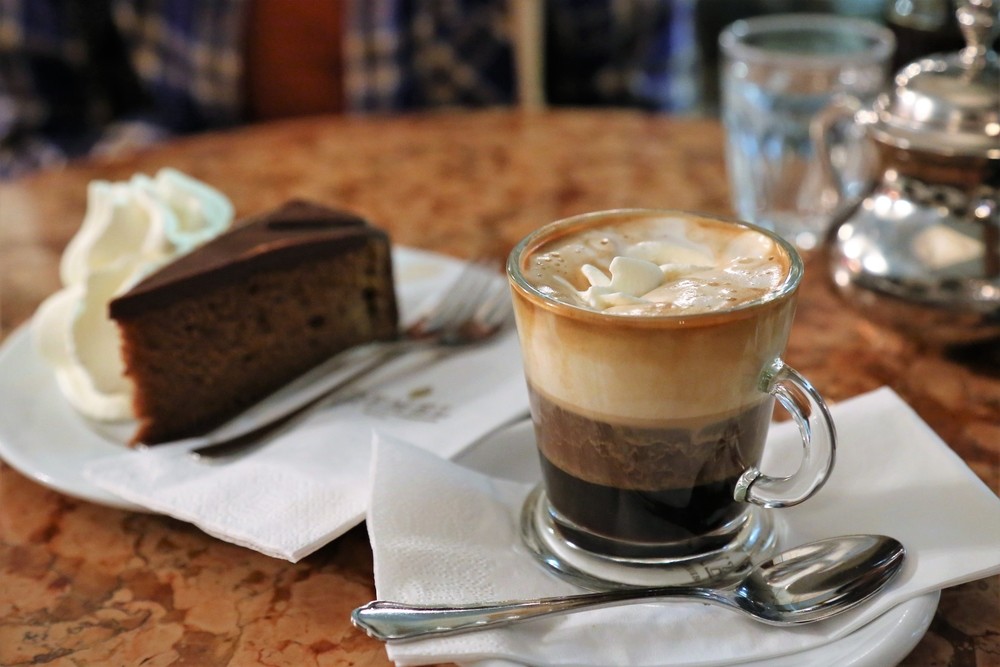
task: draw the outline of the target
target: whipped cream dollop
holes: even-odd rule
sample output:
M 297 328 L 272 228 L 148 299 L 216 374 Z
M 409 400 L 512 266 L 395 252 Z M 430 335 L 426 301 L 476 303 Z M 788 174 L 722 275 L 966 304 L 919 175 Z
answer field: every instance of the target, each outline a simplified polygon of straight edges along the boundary
M 718 229 L 683 219 L 661 218 L 626 226 L 590 229 L 568 238 L 532 257 L 529 272 L 542 291 L 556 298 L 604 312 L 632 315 L 657 315 L 719 311 L 759 299 L 781 286 L 787 276 L 788 266 L 783 253 L 769 237 L 755 231 L 728 226 Z
M 164 168 L 151 177 L 140 173 L 123 182 L 93 181 L 88 186 L 86 211 L 81 227 L 66 248 L 60 262 L 60 279 L 64 287 L 41 303 L 31 323 L 32 340 L 41 357 L 53 367 L 59 388 L 71 404 L 86 417 L 107 421 L 131 418 L 131 387 L 125 377 L 117 328 L 108 315 L 108 302 L 163 265 L 225 231 L 232 224 L 234 209 L 228 198 L 215 189 L 176 170 Z

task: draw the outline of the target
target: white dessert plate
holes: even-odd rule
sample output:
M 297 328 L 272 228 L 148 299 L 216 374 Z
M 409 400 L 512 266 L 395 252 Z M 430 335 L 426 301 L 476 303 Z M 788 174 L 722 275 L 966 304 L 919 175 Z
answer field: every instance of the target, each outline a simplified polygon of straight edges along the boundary
M 133 429 L 130 424 L 97 424 L 81 416 L 62 396 L 50 366 L 39 356 L 32 345 L 29 325 L 24 325 L 10 335 L 0 347 L 0 457 L 19 472 L 43 485 L 70 496 L 115 508 L 145 512 L 149 510 L 130 503 L 96 486 L 83 477 L 82 470 L 89 461 L 120 452 Z M 410 313 L 449 282 L 464 265 L 461 261 L 442 255 L 398 246 L 393 250 L 394 270 L 401 319 L 405 321 Z
M 816 648 L 766 660 L 735 663 L 743 667 L 799 667 L 806 665 L 813 667 L 886 667 L 897 664 L 910 653 L 926 632 L 934 616 L 940 597 L 940 591 L 934 591 L 902 603 L 858 630 L 842 638 Z M 454 462 L 494 477 L 525 483 L 535 483 L 540 477 L 530 421 L 524 421 L 492 434 L 456 457 Z M 464 667 L 530 667 L 501 660 L 490 660 L 468 664 Z

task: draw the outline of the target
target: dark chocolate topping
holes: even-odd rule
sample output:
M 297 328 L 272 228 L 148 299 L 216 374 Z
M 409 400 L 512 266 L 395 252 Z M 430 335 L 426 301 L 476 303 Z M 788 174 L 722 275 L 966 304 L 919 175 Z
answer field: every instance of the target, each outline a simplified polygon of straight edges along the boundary
M 112 318 L 128 317 L 220 285 L 237 281 L 259 270 L 296 265 L 304 261 L 333 256 L 363 247 L 371 237 L 386 238 L 386 234 L 356 215 L 303 200 L 292 200 L 275 210 L 246 220 L 227 232 L 185 255 L 181 256 L 144 279 L 127 292 L 109 303 L 109 312 Z

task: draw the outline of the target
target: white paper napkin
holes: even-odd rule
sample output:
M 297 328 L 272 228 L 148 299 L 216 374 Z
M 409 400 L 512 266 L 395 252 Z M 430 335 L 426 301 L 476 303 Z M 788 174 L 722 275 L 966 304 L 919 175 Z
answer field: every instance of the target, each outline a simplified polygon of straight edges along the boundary
M 847 533 L 884 533 L 898 538 L 909 552 L 904 569 L 887 590 L 861 608 L 823 622 L 792 628 L 776 628 L 745 619 L 730 611 L 700 603 L 645 604 L 552 617 L 502 629 L 387 645 L 389 657 L 401 665 L 475 661 L 496 658 L 534 665 L 618 665 L 634 667 L 732 664 L 804 651 L 846 636 L 900 603 L 932 591 L 1000 572 L 1000 501 L 894 392 L 885 388 L 832 407 L 841 440 L 836 467 L 826 486 L 813 498 L 798 507 L 774 511 L 781 529 L 780 548 Z M 521 503 L 531 485 L 486 475 L 431 456 L 392 436 L 380 436 L 375 448 L 368 526 L 374 552 L 378 598 L 418 603 L 489 601 L 580 592 L 543 571 L 519 543 L 517 528 Z M 788 423 L 772 427 L 764 469 L 775 473 L 775 462 L 797 458 L 801 445 L 794 427 Z M 499 475 L 511 465 L 500 452 L 488 452 Z
M 373 429 L 402 437 L 438 456 L 451 457 L 485 434 L 527 412 L 527 398 L 516 337 L 512 330 L 496 341 L 459 352 L 433 364 L 426 363 L 430 355 L 410 355 L 356 386 L 353 399 L 318 411 L 257 450 L 234 460 L 211 464 L 197 461 L 188 452 L 204 442 L 194 440 L 118 454 L 89 463 L 83 472 L 88 480 L 136 504 L 194 524 L 219 538 L 295 562 L 363 521 L 368 499 L 368 480 Z

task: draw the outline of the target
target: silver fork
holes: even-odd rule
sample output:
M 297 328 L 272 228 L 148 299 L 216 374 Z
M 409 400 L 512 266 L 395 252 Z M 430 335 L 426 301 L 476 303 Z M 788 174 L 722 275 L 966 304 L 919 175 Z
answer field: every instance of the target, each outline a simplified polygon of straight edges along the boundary
M 403 355 L 420 350 L 437 349 L 443 354 L 491 339 L 511 323 L 513 314 L 506 281 L 494 270 L 494 264 L 485 260 L 477 260 L 466 265 L 456 278 L 429 305 L 425 306 L 395 340 L 369 345 L 369 353 L 356 358 L 352 354 L 348 367 L 337 372 L 335 383 L 316 392 L 304 392 L 300 401 L 294 401 L 261 423 L 231 432 L 224 427 L 217 436 L 207 435 L 208 442 L 190 451 L 191 455 L 202 461 L 215 462 L 249 451 L 265 443 L 268 436 L 326 399 L 350 386 L 354 382 Z

